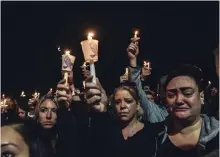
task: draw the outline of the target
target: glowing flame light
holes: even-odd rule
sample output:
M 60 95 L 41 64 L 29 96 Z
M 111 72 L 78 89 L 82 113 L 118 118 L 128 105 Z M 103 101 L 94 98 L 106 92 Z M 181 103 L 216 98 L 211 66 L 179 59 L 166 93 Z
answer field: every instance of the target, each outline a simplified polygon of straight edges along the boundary
M 88 40 L 92 40 L 92 39 L 94 35 L 94 33 L 90 32 L 89 31 L 87 38 Z

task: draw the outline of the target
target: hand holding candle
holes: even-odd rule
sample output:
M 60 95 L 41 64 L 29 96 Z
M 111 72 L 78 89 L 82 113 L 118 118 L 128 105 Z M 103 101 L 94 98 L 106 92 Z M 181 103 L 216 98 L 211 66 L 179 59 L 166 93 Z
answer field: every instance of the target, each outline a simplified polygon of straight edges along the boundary
M 120 77 L 120 81 L 121 83 L 125 81 L 128 81 L 128 75 L 129 73 L 128 68 L 125 68 L 125 74 Z
M 151 70 L 150 64 L 149 60 L 147 63 L 145 60 L 143 66 L 149 70 Z
M 34 99 L 39 99 L 40 95 L 40 92 L 39 94 L 36 90 L 34 94 L 32 94 L 32 95 Z
M 150 65 L 150 62 L 148 61 L 144 61 L 143 64 L 141 76 L 141 80 L 145 80 L 147 76 L 151 75 L 151 69 L 152 69 Z

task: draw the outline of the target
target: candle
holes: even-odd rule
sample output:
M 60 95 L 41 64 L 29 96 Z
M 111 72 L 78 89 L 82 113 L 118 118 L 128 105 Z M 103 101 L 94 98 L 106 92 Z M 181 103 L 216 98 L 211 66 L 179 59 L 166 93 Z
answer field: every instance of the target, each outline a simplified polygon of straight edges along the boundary
M 94 37 L 94 33 L 93 32 L 89 32 L 87 35 L 87 40 L 82 41 L 81 43 L 83 54 L 84 54 L 85 62 L 89 63 L 92 62 L 97 62 L 98 60 L 98 42 L 99 42 L 98 40 L 94 40 L 93 37 Z
M 40 96 L 40 92 L 39 94 L 36 90 L 34 94 L 32 94 L 33 98 L 38 99 Z
M 144 65 L 143 63 L 144 67 L 146 67 L 148 69 L 150 69 L 150 62 L 148 62 L 144 61 Z
M 128 68 L 127 69 L 126 67 L 125 72 L 126 70 L 125 75 L 128 75 Z
M 85 90 L 85 81 L 83 81 L 83 87 Z
M 134 38 L 137 38 L 138 31 L 136 30 L 134 34 Z
M 25 91 L 22 91 L 20 96 L 22 97 L 26 97 L 26 96 L 24 92 Z
M 74 61 L 75 63 L 75 57 L 69 53 L 72 52 L 68 49 L 66 50 L 65 50 L 63 55 L 62 56 L 62 68 L 63 76 L 66 81 L 65 82 L 66 87 L 68 83 L 68 72 L 71 72 L 73 67 Z
M 94 33 L 90 32 L 89 31 L 87 38 L 90 42 L 91 41 L 94 35 Z
M 97 62 L 98 60 L 98 40 L 94 40 L 93 38 L 94 34 L 95 33 L 89 32 L 87 36 L 87 40 L 82 41 L 81 44 L 85 60 L 85 62 L 89 63 L 90 65 L 90 70 L 91 74 L 93 77 L 92 82 L 95 83 L 96 83 L 96 74 L 94 62 Z

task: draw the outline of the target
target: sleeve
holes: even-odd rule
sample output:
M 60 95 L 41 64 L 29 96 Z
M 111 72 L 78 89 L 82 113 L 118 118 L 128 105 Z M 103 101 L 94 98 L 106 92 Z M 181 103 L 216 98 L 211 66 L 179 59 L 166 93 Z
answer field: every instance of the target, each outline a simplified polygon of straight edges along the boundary
M 140 78 L 140 74 L 141 68 L 139 67 L 129 67 L 130 73 L 130 81 L 135 83 L 137 87 L 138 92 L 140 99 L 140 104 L 144 111 L 146 117 L 149 122 L 154 123 L 164 121 L 168 115 L 168 113 L 165 107 L 161 105 L 158 105 L 153 102 L 149 100 L 148 99 L 142 87 L 141 81 Z

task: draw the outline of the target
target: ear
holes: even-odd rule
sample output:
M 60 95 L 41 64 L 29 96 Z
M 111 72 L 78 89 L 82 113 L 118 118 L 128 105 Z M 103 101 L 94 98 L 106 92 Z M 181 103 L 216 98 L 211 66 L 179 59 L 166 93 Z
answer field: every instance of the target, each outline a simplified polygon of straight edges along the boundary
M 201 91 L 200 94 L 200 101 L 203 106 L 204 104 L 204 91 Z
M 140 106 L 140 102 L 138 100 L 137 105 L 137 111 L 139 111 L 141 107 Z

